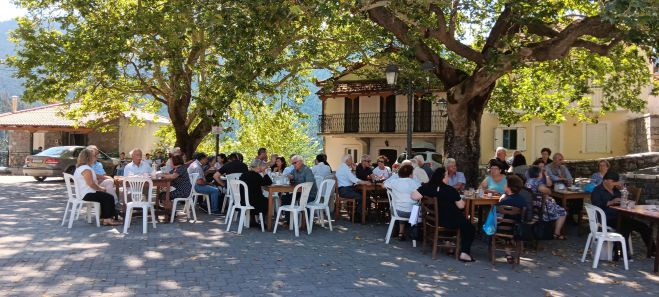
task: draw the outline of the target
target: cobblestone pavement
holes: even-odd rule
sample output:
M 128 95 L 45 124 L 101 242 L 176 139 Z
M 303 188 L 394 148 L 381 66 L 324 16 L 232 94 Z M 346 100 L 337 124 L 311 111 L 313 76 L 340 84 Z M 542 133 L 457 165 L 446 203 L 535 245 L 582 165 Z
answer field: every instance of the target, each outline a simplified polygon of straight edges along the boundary
M 333 233 L 316 225 L 311 236 L 302 231 L 298 239 L 287 229 L 279 229 L 277 234 L 262 233 L 256 228 L 245 229 L 242 235 L 225 231 L 224 219 L 200 213 L 197 224 L 187 223 L 182 219 L 172 224 L 159 224 L 145 235 L 141 234 L 141 220 L 134 222 L 127 235 L 109 227 L 98 228 L 81 220 L 75 222 L 72 230 L 60 225 L 66 200 L 63 181 L 59 179 L 38 183 L 26 177 L 0 176 L 0 295 L 7 296 L 318 296 L 501 296 L 511 295 L 536 296 L 655 296 L 659 288 L 659 276 L 651 273 L 651 260 L 642 257 L 645 251 L 641 242 L 634 244 L 637 250 L 628 272 L 620 264 L 603 262 L 598 270 L 592 270 L 589 263 L 578 262 L 585 238 L 572 235 L 568 241 L 553 241 L 545 243 L 539 252 L 529 251 L 523 256 L 521 268 L 513 269 L 501 258 L 494 269 L 487 260 L 486 245 L 481 241 L 474 242 L 473 253 L 478 262 L 464 264 L 442 253 L 435 261 L 408 242 L 393 241 L 389 246 L 383 243 L 387 225 L 354 225 L 343 219 L 336 222 Z

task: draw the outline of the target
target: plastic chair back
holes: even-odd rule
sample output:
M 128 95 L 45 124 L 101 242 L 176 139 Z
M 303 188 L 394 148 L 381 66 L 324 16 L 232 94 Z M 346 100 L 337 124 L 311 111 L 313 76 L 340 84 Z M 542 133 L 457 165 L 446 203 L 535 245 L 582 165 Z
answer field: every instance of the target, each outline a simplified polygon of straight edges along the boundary
M 229 185 L 229 183 L 233 180 L 238 180 L 242 174 L 240 173 L 233 173 L 235 174 L 230 174 L 226 176 L 227 184 L 227 191 L 226 195 L 231 198 L 232 196 L 232 189 Z
M 65 173 L 63 173 L 68 197 L 69 200 L 82 200 L 83 197 L 78 197 L 77 192 L 78 194 L 77 184 L 74 178 L 71 174 Z
M 594 205 L 588 203 L 584 203 L 584 206 L 588 215 L 588 220 L 590 231 L 594 235 L 599 233 L 606 237 L 607 234 L 607 228 L 606 215 L 602 209 Z M 601 231 L 598 230 L 601 225 Z
M 388 199 L 392 216 L 393 216 L 397 218 L 401 217 L 397 214 L 397 212 L 393 199 L 393 193 L 391 189 L 390 188 L 386 188 L 387 194 Z
M 151 179 L 142 177 L 134 176 L 125 177 L 123 181 L 124 195 L 124 201 L 127 205 L 130 202 L 152 202 L 153 199 L 152 196 L 153 183 Z M 146 201 L 144 198 L 144 191 L 145 185 L 148 186 L 146 190 L 147 197 Z
M 228 188 L 231 188 L 232 196 L 234 203 L 237 207 L 245 206 L 247 207 L 251 207 L 249 200 L 249 195 L 247 185 L 246 183 L 238 179 L 228 180 Z M 244 199 L 244 205 L 240 204 L 243 199 L 241 199 L 241 193 L 245 194 Z M 242 191 L 240 190 L 242 186 Z
M 291 201 L 291 206 L 299 205 L 301 208 L 305 208 L 308 201 L 309 195 L 313 185 L 313 182 L 307 182 L 296 185 L 293 190 L 293 198 Z M 301 193 L 302 194 L 298 195 L 297 194 L 300 190 L 301 188 Z M 299 203 L 296 203 L 297 199 L 298 196 L 299 198 Z
M 328 206 L 331 196 L 332 192 L 334 191 L 334 187 L 336 182 L 334 179 L 325 179 L 327 180 L 323 180 L 318 188 L 318 193 L 317 195 L 318 197 L 315 202 L 319 204 L 324 204 L 322 205 Z

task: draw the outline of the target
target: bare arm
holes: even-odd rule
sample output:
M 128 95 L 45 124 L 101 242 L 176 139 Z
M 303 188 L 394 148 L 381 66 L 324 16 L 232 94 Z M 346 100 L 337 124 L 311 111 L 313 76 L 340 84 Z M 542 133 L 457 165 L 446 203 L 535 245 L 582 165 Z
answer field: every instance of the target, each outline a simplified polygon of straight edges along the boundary
M 412 200 L 418 201 L 422 199 L 423 195 L 421 195 L 418 191 L 414 190 L 416 191 L 412 192 L 411 196 Z
M 91 188 L 97 191 L 100 191 L 105 192 L 105 189 L 94 183 L 93 178 L 91 171 L 92 170 L 85 170 L 81 173 L 84 179 L 86 184 Z
M 456 206 L 460 209 L 464 209 L 465 205 L 465 201 L 461 199 L 462 200 L 459 200 L 455 202 Z

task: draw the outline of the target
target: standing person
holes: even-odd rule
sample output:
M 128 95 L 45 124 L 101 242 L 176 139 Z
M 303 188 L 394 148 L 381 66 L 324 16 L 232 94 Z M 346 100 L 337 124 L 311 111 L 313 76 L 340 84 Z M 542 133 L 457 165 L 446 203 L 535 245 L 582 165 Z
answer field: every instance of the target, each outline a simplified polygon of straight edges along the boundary
M 257 152 L 257 156 L 256 156 L 255 160 L 259 160 L 263 162 L 264 164 L 268 161 L 267 150 L 266 148 L 259 148 Z
M 315 159 L 315 164 L 311 169 L 314 175 L 320 176 L 324 178 L 331 174 L 331 169 L 329 165 L 327 165 L 326 158 L 327 157 L 323 154 L 318 154 Z
M 545 170 L 547 174 L 551 179 L 554 184 L 558 183 L 562 183 L 567 187 L 571 186 L 573 178 L 569 171 L 565 165 L 563 165 L 564 158 L 561 153 L 554 154 L 553 162 L 545 166 Z
M 227 175 L 235 173 L 246 173 L 248 170 L 247 166 L 241 161 L 239 160 L 238 155 L 238 154 L 234 152 L 235 153 L 231 153 L 228 157 L 229 162 L 225 164 L 220 168 L 219 172 L 223 175 Z
M 99 185 L 96 174 L 91 166 L 92 166 L 95 160 L 93 151 L 89 149 L 83 149 L 79 154 L 77 160 L 77 167 L 73 175 L 77 185 L 77 195 L 81 196 L 83 200 L 88 201 L 99 202 L 101 206 L 100 217 L 104 226 L 118 226 L 120 223 L 112 218 L 116 216 L 116 211 L 113 196 L 106 192 L 106 189 Z
M 355 165 L 350 154 L 347 154 L 342 157 L 342 162 L 338 168 L 337 167 L 336 176 L 338 187 L 338 192 L 341 197 L 345 199 L 355 199 L 356 203 L 356 211 L 355 216 L 360 218 L 361 212 L 362 194 L 354 188 L 354 185 L 359 184 L 369 184 L 369 182 L 358 179 L 352 172 Z
M 624 217 L 618 219 L 618 213 L 609 207 L 615 205 L 619 205 L 622 197 L 621 192 L 617 189 L 619 178 L 619 174 L 615 172 L 609 171 L 604 175 L 602 183 L 595 188 L 591 194 L 591 198 L 592 204 L 602 209 L 606 215 L 607 225 L 612 227 L 617 226 L 620 222 L 620 233 L 625 239 L 629 239 L 629 234 L 633 231 L 639 232 L 647 248 L 647 255 L 649 258 L 656 249 L 653 245 L 651 231 L 653 230 L 647 225 L 640 221 Z M 613 260 L 617 260 L 619 256 L 615 252 Z M 629 252 L 629 240 L 626 240 L 627 249 Z M 616 250 L 619 250 L 619 244 L 616 244 Z
M 140 148 L 135 148 L 129 153 L 132 160 L 124 169 L 125 176 L 137 176 L 152 175 L 152 168 L 148 165 L 142 159 L 142 152 Z
M 211 204 L 211 208 L 210 212 L 214 215 L 219 215 L 221 202 L 219 198 L 219 192 L 218 188 L 212 186 L 207 183 L 204 174 L 203 167 L 208 161 L 208 157 L 204 152 L 199 152 L 193 157 L 194 161 L 188 166 L 187 170 L 188 174 L 198 173 L 197 179 L 194 183 L 194 188 L 196 192 L 209 195 Z
M 126 165 L 127 165 L 129 161 L 126 159 L 125 154 L 126 153 L 122 152 L 120 154 L 119 164 L 117 166 L 117 175 L 119 176 L 123 176 L 124 174 L 124 169 Z
M 457 164 L 455 159 L 451 158 L 447 158 L 446 163 L 446 180 L 444 183 L 455 188 L 459 192 L 464 190 L 466 183 L 466 179 L 463 172 L 457 171 Z
M 505 174 L 508 170 L 510 166 L 506 161 L 506 157 L 507 153 L 505 148 L 499 146 L 496 150 L 495 155 L 493 159 L 491 159 L 489 163 L 491 164 L 494 162 L 501 171 L 502 174 Z
M 264 169 L 266 168 L 265 164 L 261 160 L 255 159 L 250 165 L 249 171 L 241 175 L 239 179 L 246 183 L 249 196 L 250 205 L 254 207 L 255 211 L 250 211 L 251 221 L 250 225 L 257 225 L 257 221 L 256 218 L 258 213 L 262 213 L 264 217 L 266 217 L 268 206 L 268 200 L 263 194 L 263 187 L 273 184 L 272 181 L 268 175 L 263 175 Z M 241 195 L 242 199 L 244 199 L 245 195 Z
M 551 149 L 547 148 L 542 148 L 541 151 L 541 157 L 537 160 L 541 160 L 545 165 L 551 164 L 553 161 L 550 157 L 552 153 Z
M 447 185 L 444 180 L 448 174 L 443 167 L 439 167 L 434 173 L 429 182 L 423 185 L 419 190 L 422 195 L 432 197 L 436 199 L 438 204 L 438 208 L 439 226 L 454 229 L 460 229 L 461 252 L 459 256 L 459 260 L 465 262 L 473 262 L 474 260 L 471 254 L 471 246 L 473 242 L 476 231 L 474 227 L 465 216 L 464 209 L 466 202 L 462 200 L 458 191 L 455 187 Z M 447 164 L 450 162 L 447 159 Z
M 433 171 L 431 167 L 430 168 L 430 163 L 426 163 L 424 160 L 424 158 L 422 155 L 418 155 L 413 158 L 416 160 L 416 161 L 419 168 L 423 169 L 426 173 L 428 177 L 431 177 L 433 175 Z
M 379 156 L 377 160 L 377 165 L 373 170 L 373 175 L 376 180 L 384 181 L 391 177 L 392 173 L 391 169 L 387 166 L 385 165 L 388 160 L 386 156 Z
M 143 162 L 148 163 L 146 164 L 150 167 L 152 167 L 153 161 L 152 162 L 150 153 L 146 153 L 145 157 L 143 161 Z
M 371 159 L 369 155 L 365 154 L 362 157 L 360 164 L 357 165 L 355 175 L 356 173 L 357 178 L 367 181 L 368 180 L 372 180 L 372 177 L 373 169 L 371 165 Z
M 392 194 L 392 202 L 395 206 L 396 212 L 400 217 L 406 218 L 410 218 L 413 206 L 423 197 L 417 190 L 421 185 L 411 177 L 414 169 L 409 163 L 401 166 L 398 172 L 399 179 L 390 179 L 384 182 L 385 187 L 391 190 Z M 399 240 L 404 241 L 405 239 L 405 224 L 401 223 L 399 225 Z
M 500 163 L 492 159 L 488 165 L 489 172 L 490 174 L 482 181 L 481 186 L 485 193 L 491 193 L 495 195 L 501 195 L 505 193 L 505 188 L 507 183 L 507 179 L 505 175 L 501 171 L 499 167 Z

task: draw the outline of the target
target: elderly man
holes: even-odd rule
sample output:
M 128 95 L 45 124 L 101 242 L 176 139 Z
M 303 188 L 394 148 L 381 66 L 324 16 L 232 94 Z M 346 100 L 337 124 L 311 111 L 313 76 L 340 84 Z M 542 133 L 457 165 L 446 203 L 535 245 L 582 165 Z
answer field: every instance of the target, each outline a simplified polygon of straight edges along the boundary
M 502 174 L 506 174 L 510 166 L 507 162 L 506 160 L 507 152 L 505 148 L 503 147 L 498 147 L 496 150 L 494 158 L 489 161 L 488 164 L 492 164 L 492 162 L 495 162 L 497 166 L 501 171 Z
M 433 175 L 433 171 L 431 167 L 430 168 L 430 163 L 426 163 L 423 156 L 422 155 L 418 155 L 413 158 L 416 160 L 416 161 L 419 168 L 423 169 L 426 173 L 428 177 L 431 177 Z
M 145 174 L 151 175 L 152 169 L 147 163 L 142 161 L 142 152 L 140 148 L 136 148 L 132 150 L 129 153 L 132 160 L 124 169 L 124 176 L 141 176 Z
M 338 190 L 339 194 L 342 198 L 355 199 L 357 207 L 356 215 L 357 217 L 361 216 L 361 202 L 362 194 L 353 187 L 353 185 L 358 184 L 369 184 L 369 182 L 361 180 L 355 176 L 352 172 L 354 165 L 351 154 L 347 154 L 342 157 L 342 162 L 338 168 L 336 172 L 336 177 L 338 185 Z
M 562 183 L 567 187 L 571 186 L 573 179 L 569 171 L 565 165 L 563 165 L 564 158 L 561 153 L 554 154 L 553 162 L 545 165 L 545 170 L 547 174 L 551 179 L 553 183 Z
M 356 176 L 361 180 L 371 180 L 373 175 L 372 176 L 373 169 L 370 156 L 366 154 L 364 154 L 361 158 L 361 163 L 356 166 Z
M 110 176 L 106 175 L 106 171 L 104 169 L 102 164 L 98 160 L 99 153 L 99 149 L 94 145 L 90 145 L 86 147 L 93 152 L 94 162 L 92 168 L 96 174 L 99 185 L 107 191 L 104 191 L 110 194 L 114 197 L 115 205 L 119 210 L 120 205 L 116 192 L 114 183 L 114 179 Z
M 194 182 L 194 188 L 196 192 L 203 194 L 209 195 L 211 204 L 211 210 L 207 210 L 210 214 L 215 215 L 219 215 L 221 210 L 220 209 L 219 189 L 213 186 L 209 185 L 206 181 L 204 173 L 203 167 L 208 161 L 208 157 L 204 152 L 195 153 L 194 160 L 190 165 L 187 170 L 190 175 L 194 173 L 198 174 L 197 178 Z M 202 208 L 203 210 L 203 203 Z
M 445 183 L 459 191 L 463 191 L 466 183 L 466 180 L 463 172 L 458 172 L 457 167 L 456 160 L 452 158 L 447 158 L 446 163 L 446 178 Z
M 413 160 L 405 160 L 400 164 L 401 166 L 405 165 L 409 165 L 413 167 L 414 168 L 412 176 L 412 178 L 416 181 L 421 184 L 427 183 L 429 181 L 429 177 L 426 172 L 422 169 L 418 167 L 418 162 L 417 164 L 416 160 L 412 159 Z
M 292 183 L 296 184 L 308 182 L 312 182 L 313 184 L 309 196 L 309 201 L 313 201 L 316 197 L 317 193 L 317 188 L 314 175 L 312 171 L 309 167 L 304 164 L 303 158 L 299 155 L 294 155 L 291 160 L 291 164 L 295 167 L 294 168 L 293 172 L 288 176 Z

